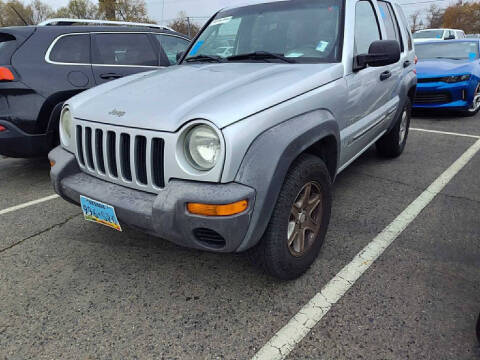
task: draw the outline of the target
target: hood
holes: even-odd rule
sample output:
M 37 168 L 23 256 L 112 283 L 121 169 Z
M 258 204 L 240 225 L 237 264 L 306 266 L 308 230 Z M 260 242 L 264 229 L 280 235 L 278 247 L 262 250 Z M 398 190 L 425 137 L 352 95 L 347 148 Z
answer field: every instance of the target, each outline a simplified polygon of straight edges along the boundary
M 237 121 L 340 78 L 343 76 L 343 64 L 288 64 L 266 63 L 222 63 L 220 64 L 205 64 L 179 65 L 153 72 L 139 74 L 105 84 L 82 93 L 69 101 L 73 115 L 77 118 L 123 126 L 172 132 L 176 131 L 185 123 L 194 119 L 205 119 L 211 121 L 219 128 L 223 128 Z
M 418 78 L 443 77 L 445 76 L 456 75 L 471 73 L 475 62 L 467 60 L 434 59 L 436 60 L 422 60 L 418 62 L 417 67 L 417 72 Z

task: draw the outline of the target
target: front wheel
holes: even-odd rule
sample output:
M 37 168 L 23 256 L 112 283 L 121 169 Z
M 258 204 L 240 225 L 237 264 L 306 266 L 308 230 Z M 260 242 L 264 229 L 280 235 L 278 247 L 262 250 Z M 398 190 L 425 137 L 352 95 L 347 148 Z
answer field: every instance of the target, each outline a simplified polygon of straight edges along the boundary
M 249 251 L 250 258 L 256 265 L 260 265 L 267 273 L 282 280 L 291 280 L 299 277 L 308 270 L 317 257 L 324 242 L 331 214 L 332 192 L 332 186 L 329 173 L 323 161 L 315 156 L 306 154 L 299 157 L 288 172 L 280 193 L 267 229 L 260 243 L 254 248 Z
M 398 120 L 394 127 L 386 134 L 379 139 L 376 144 L 377 151 L 381 156 L 389 158 L 395 158 L 401 155 L 405 148 L 409 132 L 411 117 L 411 102 L 408 97 Z
M 478 84 L 474 93 L 473 98 L 472 104 L 470 106 L 465 112 L 464 110 L 464 115 L 468 117 L 469 116 L 473 116 L 477 114 L 479 112 L 480 108 L 480 84 Z

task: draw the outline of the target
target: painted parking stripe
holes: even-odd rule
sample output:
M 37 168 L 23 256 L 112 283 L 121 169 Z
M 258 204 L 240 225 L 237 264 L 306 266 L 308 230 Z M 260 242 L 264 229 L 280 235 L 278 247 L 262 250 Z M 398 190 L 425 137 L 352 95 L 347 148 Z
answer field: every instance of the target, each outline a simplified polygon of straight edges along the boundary
M 480 139 L 471 147 L 441 175 L 390 224 L 347 265 L 317 294 L 278 332 L 263 346 L 253 358 L 253 360 L 280 360 L 285 358 L 310 331 L 346 293 L 365 272 L 384 252 L 395 240 L 416 218 L 422 211 L 468 163 L 480 150 Z
M 35 205 L 49 201 L 59 198 L 59 196 L 57 195 L 52 195 L 47 197 L 28 202 L 15 206 L 2 210 L 0 210 L 0 215 L 2 215 L 13 212 Z
M 450 135 L 455 136 L 464 137 L 476 139 L 480 139 L 480 136 L 451 132 L 446 132 L 442 131 L 425 129 L 417 128 L 410 128 L 410 130 L 421 132 L 439 134 L 446 135 Z

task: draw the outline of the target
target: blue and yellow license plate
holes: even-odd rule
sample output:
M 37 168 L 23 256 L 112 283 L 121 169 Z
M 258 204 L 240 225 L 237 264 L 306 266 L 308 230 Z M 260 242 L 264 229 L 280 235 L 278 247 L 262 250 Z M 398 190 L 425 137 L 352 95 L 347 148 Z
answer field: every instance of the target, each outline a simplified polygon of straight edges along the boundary
M 84 216 L 85 220 L 101 224 L 114 229 L 118 231 L 122 231 L 120 224 L 116 215 L 115 210 L 112 206 L 93 200 L 83 196 L 80 196 L 81 206 Z

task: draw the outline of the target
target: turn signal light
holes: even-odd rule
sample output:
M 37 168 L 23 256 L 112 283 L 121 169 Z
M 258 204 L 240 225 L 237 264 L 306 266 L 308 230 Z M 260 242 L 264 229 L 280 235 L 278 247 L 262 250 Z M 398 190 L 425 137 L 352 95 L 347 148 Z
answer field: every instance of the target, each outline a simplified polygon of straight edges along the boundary
M 55 161 L 51 160 L 50 161 L 50 166 L 53 168 L 55 165 L 56 164 Z
M 7 130 L 6 127 L 2 126 L 1 124 L 0 127 L 0 132 L 2 132 Z
M 196 203 L 188 203 L 187 206 L 188 211 L 192 214 L 206 216 L 230 216 L 238 214 L 244 212 L 248 207 L 248 200 L 243 200 L 235 203 L 220 205 L 206 204 Z
M 415 64 L 419 63 L 418 62 L 418 58 L 419 57 L 415 56 L 414 61 Z
M 9 69 L 4 67 L 0 67 L 0 81 L 11 81 L 15 80 L 15 78 L 13 74 Z

